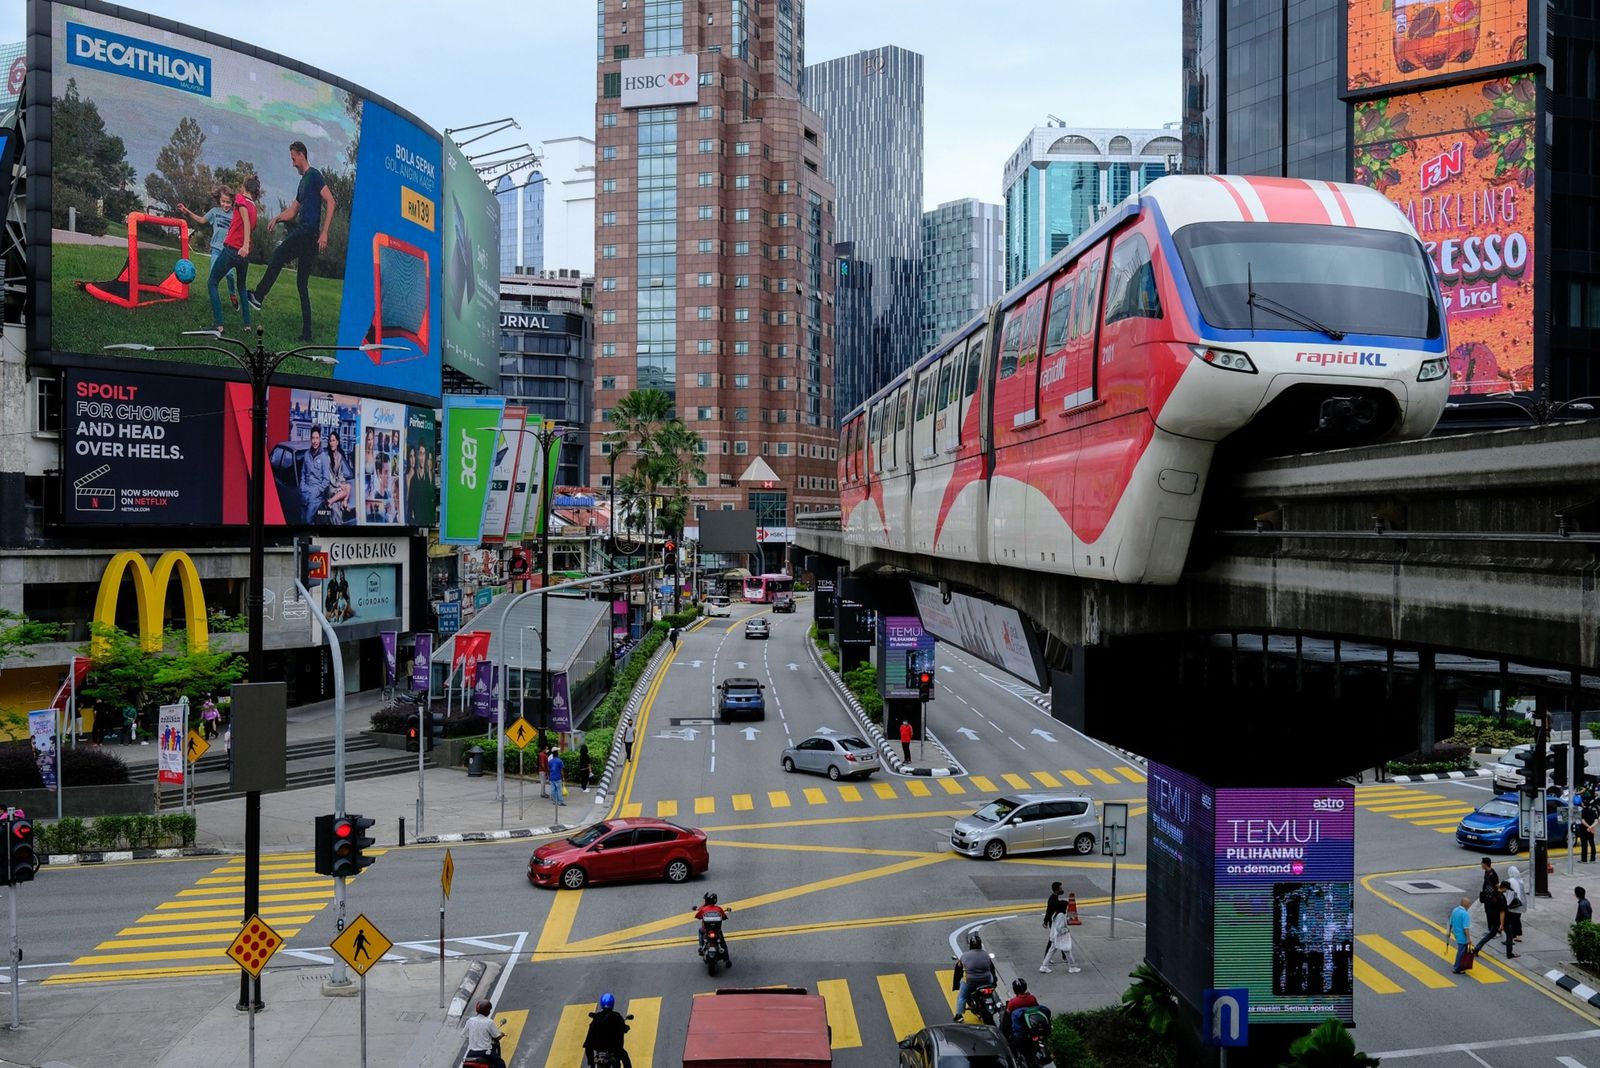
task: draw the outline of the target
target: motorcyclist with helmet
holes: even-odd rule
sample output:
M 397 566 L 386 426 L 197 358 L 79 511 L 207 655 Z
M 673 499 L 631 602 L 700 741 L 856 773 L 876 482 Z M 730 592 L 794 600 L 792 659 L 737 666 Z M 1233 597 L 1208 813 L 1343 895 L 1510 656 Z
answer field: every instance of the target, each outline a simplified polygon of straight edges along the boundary
M 1028 1031 L 1025 1017 L 1030 1009 L 1042 1014 L 1048 1033 L 1049 1009 L 1039 1003 L 1036 997 L 1029 992 L 1026 980 L 1019 977 L 1012 981 L 1013 997 L 1006 1003 L 1003 1018 L 1000 1022 L 1000 1029 L 1013 1047 L 1031 1060 Z
M 505 1063 L 498 1051 L 499 1042 L 504 1036 L 492 1017 L 492 1003 L 488 1000 L 480 1000 L 476 1006 L 476 1014 L 464 1024 L 467 1048 L 466 1063 L 491 1068 L 505 1068 Z
M 954 1020 L 959 1023 L 963 1020 L 968 999 L 981 987 L 994 984 L 996 980 L 992 958 L 983 948 L 981 937 L 976 930 L 968 936 L 968 948 L 958 960 L 953 979 L 959 991 L 956 1004 Z
M 707 921 L 722 922 L 726 917 L 728 910 L 718 905 L 718 895 L 713 892 L 708 892 L 703 895 L 703 904 L 695 910 L 693 915 L 700 923 L 698 934 L 698 954 L 704 957 L 710 928 Z M 731 966 L 731 955 L 727 959 Z M 724 952 L 726 955 L 726 947 L 724 943 Z
M 631 1060 L 624 1046 L 624 1036 L 630 1029 L 624 1016 L 615 1010 L 615 996 L 607 991 L 600 996 L 597 1011 L 590 1013 L 591 1022 L 584 1040 L 584 1046 L 587 1062 L 592 1068 L 597 1053 L 611 1054 L 623 1068 L 632 1068 Z

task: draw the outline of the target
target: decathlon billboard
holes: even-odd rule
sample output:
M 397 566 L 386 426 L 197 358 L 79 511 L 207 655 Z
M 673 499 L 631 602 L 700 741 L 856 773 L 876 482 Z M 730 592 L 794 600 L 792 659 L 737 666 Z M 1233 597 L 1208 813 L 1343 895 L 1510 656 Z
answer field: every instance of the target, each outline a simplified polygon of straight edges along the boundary
M 104 366 L 141 361 L 177 362 L 197 377 L 238 377 L 231 360 L 217 352 L 162 353 L 105 347 L 182 344 L 182 331 L 221 325 L 226 336 L 250 339 L 261 325 L 268 348 L 379 344 L 384 348 L 341 353 L 337 367 L 292 358 L 281 370 L 302 385 L 333 385 L 383 399 L 437 403 L 445 345 L 442 295 L 462 266 L 447 263 L 442 240 L 448 214 L 441 140 L 426 124 L 361 89 L 287 58 L 95 0 L 77 4 L 29 0 L 29 36 L 49 46 L 30 49 L 26 129 L 54 131 L 23 146 L 29 182 L 29 351 L 34 362 Z
M 697 54 L 622 60 L 620 78 L 622 107 L 627 108 L 693 103 L 697 101 L 699 74 Z

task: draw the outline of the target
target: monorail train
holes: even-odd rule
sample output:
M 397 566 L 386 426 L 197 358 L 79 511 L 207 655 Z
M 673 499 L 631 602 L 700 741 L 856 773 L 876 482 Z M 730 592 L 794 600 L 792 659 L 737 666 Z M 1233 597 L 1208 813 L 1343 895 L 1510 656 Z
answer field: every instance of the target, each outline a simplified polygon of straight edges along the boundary
M 1321 181 L 1227 176 L 1171 176 L 1150 185 L 840 421 L 841 526 L 849 543 L 1128 583 L 1173 584 L 1181 574 L 1215 449 L 1234 436 L 1243 455 L 1313 450 L 1426 436 L 1445 408 L 1450 378 L 1442 299 L 1436 277 L 1414 230 L 1390 200 L 1367 188 Z

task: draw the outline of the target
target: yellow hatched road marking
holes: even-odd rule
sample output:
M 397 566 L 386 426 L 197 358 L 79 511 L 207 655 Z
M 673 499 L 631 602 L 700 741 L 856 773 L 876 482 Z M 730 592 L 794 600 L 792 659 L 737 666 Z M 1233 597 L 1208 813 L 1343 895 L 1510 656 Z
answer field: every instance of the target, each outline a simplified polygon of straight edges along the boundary
M 957 795 L 966 793 L 965 788 L 956 778 L 948 777 L 940 777 L 935 780 L 948 794 Z
M 898 1041 L 919 1030 L 925 1025 L 904 973 L 877 976 L 877 982 L 895 1039 Z
M 657 818 L 667 818 L 676 816 L 678 812 L 678 804 L 676 800 L 661 800 L 656 803 L 656 812 L 655 814 Z
M 919 797 L 926 797 L 931 796 L 931 789 L 926 783 L 918 779 L 907 779 L 904 784 L 905 788 L 911 795 Z
M 1383 974 L 1368 964 L 1361 957 L 1357 956 L 1353 960 L 1354 978 L 1377 994 L 1391 994 L 1402 993 L 1403 989 Z
M 1457 799 L 1435 798 L 1419 799 L 1400 802 L 1389 802 L 1361 806 L 1368 811 L 1387 814 L 1395 814 L 1413 811 L 1439 810 L 1444 809 L 1464 811 L 1472 810 L 1473 806 Z
M 859 802 L 862 798 L 859 787 L 854 785 L 841 784 L 837 788 L 840 794 L 842 800 L 848 803 Z
M 629 1051 L 631 1063 L 636 1068 L 652 1068 L 654 1049 L 656 1045 L 662 1002 L 662 997 L 630 998 L 626 1012 L 634 1017 L 625 1045 L 632 1047 Z
M 735 811 L 750 811 L 754 809 L 753 800 L 751 794 L 735 794 L 732 798 L 733 807 Z
M 1424 951 L 1438 958 L 1453 968 L 1455 959 L 1453 943 L 1449 948 L 1437 933 L 1418 929 L 1411 929 L 1404 932 L 1407 938 L 1422 947 Z M 1486 967 L 1474 967 L 1465 973 L 1481 984 L 1493 984 L 1505 982 L 1506 977 Z
M 897 795 L 892 785 L 884 782 L 872 782 L 872 788 L 877 797 L 881 799 L 894 799 Z
M 971 775 L 970 780 L 977 789 L 983 792 L 997 792 L 997 788 L 991 779 L 981 775 Z
M 74 966 L 86 965 L 133 963 L 151 963 L 159 961 L 188 960 L 200 957 L 220 956 L 220 950 L 198 948 L 191 950 L 154 950 L 138 953 L 103 954 L 81 956 L 72 962 Z M 240 971 L 237 965 L 230 964 L 225 967 L 236 974 Z
M 623 805 L 621 814 L 623 818 L 636 818 L 642 815 L 642 803 L 628 803 Z
M 1113 769 L 1130 782 L 1135 783 L 1143 783 L 1147 781 L 1147 777 L 1142 773 L 1133 768 L 1126 766 L 1117 766 Z
M 1063 769 L 1061 773 L 1071 784 L 1079 786 L 1088 786 L 1092 785 L 1091 781 L 1081 773 L 1075 770 L 1069 769 Z
M 42 980 L 43 985 L 61 985 L 119 981 L 134 979 L 164 979 L 229 974 L 237 976 L 241 970 L 237 965 L 231 963 L 223 965 L 116 970 L 96 972 L 57 973 Z
M 192 902 L 164 902 L 155 906 L 157 912 L 140 917 L 138 923 L 160 922 L 164 923 L 182 920 L 230 919 L 236 928 L 241 922 L 240 910 L 230 908 L 198 909 Z M 313 902 L 304 904 L 265 906 L 258 909 L 259 914 L 275 922 L 293 922 L 292 916 L 309 911 L 316 912 L 323 906 Z M 185 910 L 180 912 L 168 911 L 163 914 L 163 910 Z
M 1358 941 L 1430 989 L 1443 989 L 1453 987 L 1454 983 L 1435 972 L 1421 961 L 1380 935 L 1362 934 L 1357 936 Z
M 239 932 L 237 923 L 231 932 L 181 935 L 166 935 L 150 937 L 121 937 L 128 932 L 119 932 L 119 937 L 99 943 L 95 948 L 99 951 L 126 948 L 150 948 L 162 946 L 181 946 L 188 945 L 196 947 L 197 953 L 190 955 L 199 955 L 202 946 L 208 944 L 224 946 L 233 942 Z M 299 927 L 276 927 L 277 932 L 286 939 L 292 937 L 299 932 Z M 136 935 L 144 933 L 141 929 L 135 928 L 131 931 Z
M 513 1058 L 523 1033 L 530 1010 L 506 1010 L 495 1014 L 503 1035 L 501 1046 L 502 1058 L 509 1062 Z
M 1061 782 L 1048 772 L 1029 772 L 1033 777 L 1042 786 L 1048 788 L 1060 788 Z
M 550 1050 L 545 1063 L 546 1068 L 569 1068 L 583 1063 L 585 1056 L 583 1041 L 588 1029 L 590 1003 L 564 1006 L 552 1037 Z
M 815 805 L 824 805 L 828 803 L 828 799 L 822 788 L 811 787 L 802 789 L 804 796 L 808 804 Z
M 952 988 L 954 973 L 954 969 L 937 969 L 935 975 L 946 1000 L 948 1011 L 953 1015 L 958 992 Z
M 1015 789 L 1022 790 L 1028 789 L 1030 785 L 1022 776 L 1014 773 L 1005 773 L 1001 776 L 1006 783 Z
M 831 1040 L 831 1048 L 836 1049 L 861 1047 L 862 1041 L 854 1008 L 850 995 L 847 981 L 839 979 L 829 979 L 816 982 L 817 993 L 825 999 Z
M 789 797 L 785 791 L 768 791 L 767 798 L 770 806 L 776 809 L 790 807 L 791 803 Z
M 331 894 L 333 882 L 330 877 L 319 877 L 313 879 L 292 881 L 274 881 L 262 880 L 262 886 L 277 890 L 312 889 L 325 889 Z M 242 893 L 243 880 L 226 880 L 226 886 L 205 886 L 178 891 L 178 896 L 203 896 L 218 893 L 224 893 L 237 888 Z M 214 880 L 200 879 L 201 884 L 215 881 Z
M 332 900 L 334 893 L 332 889 L 314 891 L 300 891 L 278 894 L 259 894 L 259 902 L 266 903 L 281 901 L 299 901 L 303 902 Z M 206 897 L 202 899 L 193 899 L 172 903 L 176 907 L 188 907 L 196 905 L 214 905 L 218 906 L 233 905 L 242 906 L 244 902 L 243 894 L 234 895 L 214 896 L 216 891 L 205 891 Z M 190 893 L 190 891 L 180 891 L 179 896 Z
M 715 797 L 703 796 L 695 798 L 694 805 L 694 812 L 697 814 L 713 814 L 715 810 Z
M 236 936 L 241 924 L 236 912 L 234 919 L 194 923 L 172 923 L 146 922 L 152 920 L 159 921 L 175 918 L 158 916 L 142 918 L 137 926 L 126 928 L 118 932 L 118 937 L 127 937 L 146 934 L 213 931 L 224 930 L 230 932 L 229 940 Z M 273 925 L 309 923 L 314 918 L 314 914 L 285 917 L 273 917 L 271 921 Z
M 1119 785 L 1119 780 L 1103 770 L 1098 768 L 1087 768 L 1089 774 L 1097 779 L 1102 783 L 1109 785 Z
M 1410 820 L 1414 825 L 1426 827 L 1448 826 L 1453 828 L 1461 822 L 1461 817 L 1456 814 L 1446 816 Z

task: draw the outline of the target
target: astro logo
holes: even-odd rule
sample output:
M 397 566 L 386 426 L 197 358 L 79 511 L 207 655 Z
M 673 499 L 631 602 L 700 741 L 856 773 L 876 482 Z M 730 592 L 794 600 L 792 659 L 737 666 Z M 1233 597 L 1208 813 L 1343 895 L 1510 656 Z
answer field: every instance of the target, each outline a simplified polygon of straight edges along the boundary
M 1296 353 L 1296 362 L 1327 366 L 1354 366 L 1388 368 L 1384 354 L 1378 352 L 1340 351 L 1334 352 L 1302 351 Z
M 1330 812 L 1343 811 L 1347 805 L 1343 798 L 1326 797 L 1313 800 L 1312 806 L 1313 810 Z
M 678 71 L 668 75 L 667 80 L 668 84 L 675 86 L 681 86 L 687 84 L 689 80 L 689 76 L 686 72 Z
M 201 96 L 211 96 L 211 60 L 207 57 L 117 33 L 68 21 L 67 26 L 67 59 L 69 63 L 139 80 Z
M 479 445 L 477 441 L 468 430 L 464 428 L 461 432 L 461 447 L 460 484 L 469 489 L 476 489 L 477 484 L 478 456 Z

